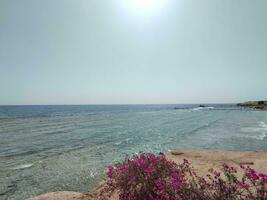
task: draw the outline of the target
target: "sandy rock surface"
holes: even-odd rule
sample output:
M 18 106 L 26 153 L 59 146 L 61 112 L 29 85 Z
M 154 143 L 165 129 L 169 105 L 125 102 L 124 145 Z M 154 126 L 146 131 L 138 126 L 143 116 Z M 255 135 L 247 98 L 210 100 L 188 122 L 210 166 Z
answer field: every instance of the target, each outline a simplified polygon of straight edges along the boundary
M 256 152 L 238 152 L 216 151 L 190 151 L 178 150 L 167 154 L 168 159 L 170 159 L 177 163 L 183 162 L 183 159 L 187 159 L 193 165 L 195 169 L 198 174 L 204 176 L 210 168 L 220 169 L 223 163 L 226 163 L 234 166 L 238 168 L 241 164 L 244 165 L 248 165 L 252 168 L 259 172 L 267 173 L 267 152 L 262 151 Z
M 238 167 L 240 164 L 247 165 L 251 166 L 251 167 L 259 172 L 267 173 L 267 152 L 236 152 L 214 151 L 193 151 L 177 150 L 167 154 L 167 158 L 174 161 L 174 162 L 179 163 L 183 162 L 183 159 L 187 159 L 194 167 L 198 175 L 205 176 L 210 168 L 220 169 L 222 164 L 225 163 Z M 103 187 L 104 183 L 100 184 L 94 191 L 87 193 L 82 194 L 74 192 L 55 192 L 46 194 L 32 198 L 26 200 L 88 200 L 98 200 L 100 195 L 101 190 Z M 119 194 L 115 193 L 108 199 L 113 200 L 118 200 L 118 195 Z
M 53 192 L 45 194 L 31 198 L 25 199 L 28 200 L 75 200 L 82 199 L 80 198 L 84 196 L 83 195 L 82 193 L 66 191 L 61 191 L 63 192 Z

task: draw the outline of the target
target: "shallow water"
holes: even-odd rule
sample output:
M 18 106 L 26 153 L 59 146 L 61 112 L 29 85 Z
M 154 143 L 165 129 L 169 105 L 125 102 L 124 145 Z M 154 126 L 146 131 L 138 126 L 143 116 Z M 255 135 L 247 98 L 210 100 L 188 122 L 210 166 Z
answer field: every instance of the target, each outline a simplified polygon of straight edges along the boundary
M 19 200 L 30 196 L 51 191 L 65 190 L 82 191 L 87 191 L 93 188 L 99 181 L 103 175 L 104 169 L 107 164 L 123 159 L 128 154 L 136 153 L 141 151 L 166 152 L 173 149 L 222 150 L 267 150 L 267 112 L 243 109 L 229 104 L 225 105 L 208 105 L 210 109 L 200 108 L 196 105 L 135 105 L 93 106 L 0 106 L 0 200 Z

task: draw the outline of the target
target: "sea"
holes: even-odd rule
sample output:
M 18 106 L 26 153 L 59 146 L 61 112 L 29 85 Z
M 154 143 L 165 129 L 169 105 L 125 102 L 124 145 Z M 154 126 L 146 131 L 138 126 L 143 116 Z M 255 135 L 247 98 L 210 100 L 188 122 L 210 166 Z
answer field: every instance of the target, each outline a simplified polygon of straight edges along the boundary
M 178 149 L 202 150 L 267 151 L 267 112 L 237 107 L 233 104 L 216 104 L 202 105 L 190 104 L 180 105 L 65 105 L 43 106 L 0 106 L 0 200 L 20 200 L 43 193 L 54 191 L 74 191 L 83 192 L 92 190 L 103 179 L 106 166 L 123 160 L 128 156 L 142 152 L 167 152 Z

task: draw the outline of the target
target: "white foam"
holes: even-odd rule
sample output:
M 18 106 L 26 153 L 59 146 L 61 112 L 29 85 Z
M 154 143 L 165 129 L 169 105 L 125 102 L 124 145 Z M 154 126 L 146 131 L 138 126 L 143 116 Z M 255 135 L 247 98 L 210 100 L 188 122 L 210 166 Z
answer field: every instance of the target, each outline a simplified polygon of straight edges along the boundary
M 259 122 L 257 127 L 250 127 L 242 128 L 242 132 L 249 133 L 249 134 L 242 136 L 248 138 L 252 138 L 256 139 L 261 140 L 265 139 L 267 136 L 267 123 L 266 125 L 263 121 Z
M 33 166 L 33 164 L 31 163 L 29 164 L 25 164 L 21 165 L 11 168 L 12 170 L 16 170 L 29 168 Z
M 263 133 L 255 137 L 256 139 L 263 140 L 267 135 L 266 133 Z
M 261 127 L 266 129 L 267 132 L 267 124 L 261 121 L 260 123 L 259 121 L 259 126 L 261 126 Z
M 119 145 L 123 143 L 120 141 L 118 142 L 117 142 L 114 144 L 118 146 Z
M 191 109 L 194 111 L 203 110 L 211 110 L 215 108 L 213 107 L 199 107 Z
M 90 175 L 91 178 L 94 178 L 97 174 L 97 172 L 95 171 L 90 171 L 89 175 Z

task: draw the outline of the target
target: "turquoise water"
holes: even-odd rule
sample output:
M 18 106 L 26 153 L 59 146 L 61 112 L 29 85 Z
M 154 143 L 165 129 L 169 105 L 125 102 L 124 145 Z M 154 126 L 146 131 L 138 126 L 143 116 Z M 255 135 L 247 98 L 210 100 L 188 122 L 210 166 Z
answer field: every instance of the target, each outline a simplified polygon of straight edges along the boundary
M 123 159 L 126 155 L 142 151 L 165 152 L 175 149 L 220 150 L 267 150 L 267 112 L 244 109 L 229 104 L 227 105 L 206 105 L 211 108 L 201 108 L 196 105 L 128 105 L 106 106 L 0 106 L 0 200 L 19 200 L 30 196 L 52 191 L 64 190 L 81 191 L 87 191 L 93 188 L 99 181 L 103 175 L 104 169 L 107 164 Z

